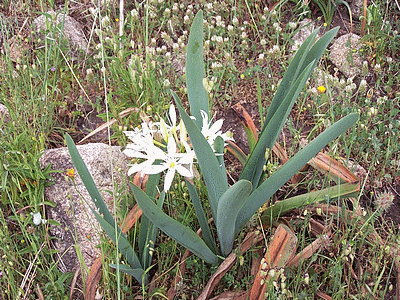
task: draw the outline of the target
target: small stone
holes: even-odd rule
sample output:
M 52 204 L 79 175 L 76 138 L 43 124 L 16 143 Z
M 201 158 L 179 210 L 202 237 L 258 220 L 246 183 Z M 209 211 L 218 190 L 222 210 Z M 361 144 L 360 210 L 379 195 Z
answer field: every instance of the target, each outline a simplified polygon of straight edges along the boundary
M 2 104 L 0 104 L 0 122 L 1 120 L 5 123 L 8 123 L 10 120 L 9 112 L 6 106 Z
M 362 69 L 362 58 L 358 55 L 361 45 L 360 41 L 361 37 L 355 34 L 351 33 L 350 34 L 346 34 L 338 38 L 332 45 L 330 55 L 330 59 L 335 66 L 348 78 L 356 76 L 360 74 Z
M 77 21 L 73 18 L 60 12 L 48 11 L 47 13 L 42 15 L 38 17 L 33 21 L 34 27 L 36 31 L 44 31 L 49 30 L 51 34 L 55 26 L 62 25 L 62 36 L 67 39 L 73 48 L 85 51 L 87 51 L 87 47 L 88 43 L 82 28 L 84 27 Z M 56 35 L 60 32 L 56 30 Z M 50 28 L 46 27 L 49 25 Z

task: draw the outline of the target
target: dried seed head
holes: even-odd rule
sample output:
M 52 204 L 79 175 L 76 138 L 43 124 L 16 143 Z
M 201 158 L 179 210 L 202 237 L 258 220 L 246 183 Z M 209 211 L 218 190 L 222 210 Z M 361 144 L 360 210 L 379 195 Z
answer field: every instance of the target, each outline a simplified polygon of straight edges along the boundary
M 378 195 L 377 196 L 375 203 L 377 207 L 377 209 L 385 210 L 389 208 L 392 204 L 394 199 L 394 195 L 392 193 L 388 192 L 383 192 Z

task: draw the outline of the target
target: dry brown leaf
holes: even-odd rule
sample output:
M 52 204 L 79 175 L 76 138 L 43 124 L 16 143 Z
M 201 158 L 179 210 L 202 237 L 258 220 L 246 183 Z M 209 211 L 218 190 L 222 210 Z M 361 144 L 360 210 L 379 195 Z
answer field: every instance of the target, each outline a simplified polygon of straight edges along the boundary
M 292 266 L 296 266 L 297 267 L 300 261 L 306 259 L 310 257 L 316 252 L 320 249 L 323 249 L 328 242 L 329 244 L 329 236 L 327 235 L 323 235 L 318 238 L 309 245 L 306 247 L 292 259 L 287 263 L 287 266 L 292 267 Z
M 118 120 L 115 119 L 111 119 L 111 120 L 101 125 L 97 128 L 84 137 L 84 138 L 77 143 L 77 144 L 81 144 L 82 143 L 89 138 L 107 128 L 113 124 Z M 124 117 L 130 114 L 132 111 L 137 112 L 138 112 L 138 108 L 134 107 L 129 107 L 131 108 L 128 108 L 119 113 L 119 117 L 123 118 Z
M 102 260 L 101 256 L 96 259 L 91 268 L 86 284 L 85 295 L 85 299 L 87 300 L 91 299 L 95 299 L 98 284 L 99 284 L 102 274 Z
M 237 258 L 237 253 L 242 254 L 248 250 L 254 245 L 260 241 L 263 237 L 260 233 L 256 234 L 255 232 L 251 232 L 246 235 L 244 240 L 238 248 L 239 251 L 233 251 L 221 264 L 218 268 L 216 272 L 212 275 L 207 284 L 200 295 L 197 300 L 207 300 L 213 290 L 217 285 L 226 272 L 232 267 L 235 262 Z
M 250 295 L 250 299 L 255 300 L 263 300 L 266 290 L 267 284 L 263 284 L 269 279 L 269 270 L 276 267 L 283 267 L 293 254 L 295 252 L 297 244 L 297 238 L 295 234 L 286 226 L 280 224 L 277 229 L 268 247 L 263 259 L 264 263 L 262 262 L 259 269 L 253 284 Z
M 333 298 L 328 295 L 320 291 L 317 291 L 316 294 L 317 296 L 325 300 L 333 300 L 331 299 Z
M 315 157 L 307 163 L 312 166 L 324 174 L 327 174 L 333 178 L 334 180 L 338 178 L 343 182 L 352 183 L 356 183 L 360 180 L 340 162 L 332 158 L 325 153 L 319 152 Z
M 141 216 L 142 215 L 142 211 L 138 206 L 136 203 L 134 207 L 133 207 L 125 218 L 123 223 L 121 229 L 124 234 L 126 234 L 130 228 L 132 228 Z
M 215 297 L 210 299 L 211 300 L 247 300 L 249 296 L 249 292 L 247 291 L 239 291 L 235 292 L 227 291 L 229 292 L 225 292 Z
M 241 124 L 245 127 L 250 129 L 251 130 L 256 141 L 258 140 L 258 131 L 252 119 L 248 113 L 243 106 L 239 103 L 236 104 L 232 106 L 232 107 Z

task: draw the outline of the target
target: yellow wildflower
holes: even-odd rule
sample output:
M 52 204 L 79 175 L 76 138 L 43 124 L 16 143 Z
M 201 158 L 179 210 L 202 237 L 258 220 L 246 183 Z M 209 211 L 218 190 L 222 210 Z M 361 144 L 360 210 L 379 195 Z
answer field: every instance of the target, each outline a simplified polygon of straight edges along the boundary
M 74 169 L 73 168 L 71 169 L 67 169 L 66 175 L 71 178 L 74 178 Z
M 324 86 L 320 86 L 317 88 L 318 92 L 322 94 L 326 92 L 326 88 Z

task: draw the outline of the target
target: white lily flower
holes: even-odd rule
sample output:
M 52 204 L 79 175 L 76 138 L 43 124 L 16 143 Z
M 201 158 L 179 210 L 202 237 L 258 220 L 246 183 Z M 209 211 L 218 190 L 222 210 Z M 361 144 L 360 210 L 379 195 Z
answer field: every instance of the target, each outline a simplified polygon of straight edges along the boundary
M 169 110 L 169 120 L 171 123 L 171 125 L 167 125 L 162 117 L 159 123 L 160 128 L 160 132 L 162 136 L 164 141 L 168 143 L 169 138 L 171 134 L 176 134 L 177 128 L 176 120 L 177 121 L 176 113 L 174 105 L 171 104 Z
M 218 120 L 212 124 L 212 123 L 208 121 L 208 114 L 202 110 L 200 110 L 203 119 L 203 123 L 202 127 L 201 132 L 203 135 L 207 140 L 211 147 L 213 148 L 214 143 L 215 139 L 219 136 L 223 138 L 225 140 L 224 141 L 232 139 L 228 137 L 226 133 L 222 133 L 221 129 L 223 124 L 223 119 Z
M 176 153 L 176 143 L 173 137 L 168 140 L 167 150 L 167 154 L 162 157 L 157 158 L 164 161 L 161 164 L 152 166 L 143 170 L 143 173 L 152 174 L 157 174 L 166 170 L 167 172 L 164 181 L 164 189 L 167 193 L 171 185 L 176 172 L 185 177 L 192 178 L 193 176 L 193 172 L 192 168 L 194 155 L 187 143 L 184 143 L 186 149 L 190 151 L 186 153 Z
M 152 174 L 148 173 L 156 159 L 162 159 L 165 157 L 165 153 L 159 148 L 154 145 L 155 144 L 148 145 L 147 144 L 145 148 L 141 147 L 140 142 L 137 149 L 134 144 L 128 145 L 126 149 L 122 152 L 129 157 L 145 159 L 145 161 L 141 163 L 132 165 L 128 171 L 128 176 L 140 171 L 144 174 Z

